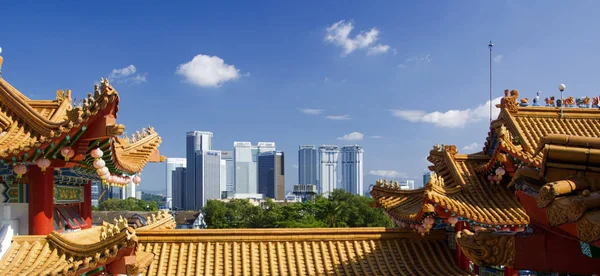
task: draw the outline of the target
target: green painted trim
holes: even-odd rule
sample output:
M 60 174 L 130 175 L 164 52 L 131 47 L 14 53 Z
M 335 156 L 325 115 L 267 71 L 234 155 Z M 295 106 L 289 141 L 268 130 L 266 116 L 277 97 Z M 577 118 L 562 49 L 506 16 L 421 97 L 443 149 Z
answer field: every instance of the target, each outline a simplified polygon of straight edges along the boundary
M 38 158 L 41 153 L 41 150 L 38 148 L 35 153 L 32 159 L 32 161 L 34 161 L 35 162 Z
M 56 156 L 62 147 L 68 142 L 67 140 L 63 138 L 59 144 L 55 147 L 52 150 L 50 156 L 52 156 L 52 159 L 56 159 Z
M 24 153 L 23 156 L 23 162 L 27 162 L 29 155 L 28 153 Z
M 53 141 L 45 150 L 45 152 L 43 156 L 46 157 L 49 155 L 49 154 L 53 149 L 55 147 L 55 143 Z

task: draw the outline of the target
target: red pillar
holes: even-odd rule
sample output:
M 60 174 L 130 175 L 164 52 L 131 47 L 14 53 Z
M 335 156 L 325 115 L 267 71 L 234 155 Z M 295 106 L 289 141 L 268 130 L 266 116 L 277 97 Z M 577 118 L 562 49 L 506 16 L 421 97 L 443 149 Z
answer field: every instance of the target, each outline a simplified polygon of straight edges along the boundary
M 92 182 L 88 181 L 87 185 L 84 185 L 84 201 L 80 204 L 81 208 L 81 214 L 83 219 L 84 219 L 90 228 L 92 225 L 92 203 L 91 188 Z
M 54 183 L 53 184 L 54 169 L 51 167 L 46 168 L 46 172 L 42 172 L 40 168 L 35 165 L 31 165 L 27 174 L 29 180 L 28 187 L 28 202 L 29 224 L 29 235 L 46 235 L 53 231 Z
M 455 243 L 456 250 L 455 253 L 455 260 L 458 267 L 466 271 L 470 271 L 469 265 L 470 263 L 467 257 L 462 251 L 459 244 Z M 469 229 L 469 226 L 463 221 L 459 221 L 455 226 L 456 233 L 464 229 Z
M 504 276 L 513 276 L 518 275 L 516 270 L 510 267 L 504 267 Z

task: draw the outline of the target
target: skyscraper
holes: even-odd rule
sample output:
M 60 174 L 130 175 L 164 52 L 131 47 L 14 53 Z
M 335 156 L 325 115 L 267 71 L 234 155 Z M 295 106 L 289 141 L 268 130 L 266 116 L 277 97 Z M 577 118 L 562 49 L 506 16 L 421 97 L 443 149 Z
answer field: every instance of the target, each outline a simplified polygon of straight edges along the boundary
M 235 191 L 234 190 L 234 160 L 233 151 L 222 151 L 221 154 L 221 159 L 225 161 L 226 163 L 226 191 L 231 192 Z
M 167 208 L 172 208 L 173 187 L 172 178 L 172 173 L 176 168 L 181 167 L 186 167 L 186 159 L 184 158 L 167 158 L 166 161 L 166 202 Z
M 186 167 L 178 167 L 171 172 L 172 184 L 172 196 L 173 194 L 172 201 L 172 209 L 186 209 L 186 202 L 187 197 L 185 196 L 186 188 L 185 184 L 186 180 Z
M 222 199 L 222 194 L 227 191 L 227 161 L 222 159 L 224 158 L 221 155 L 220 166 L 220 196 Z
M 300 145 L 298 153 L 298 169 L 299 175 L 298 184 L 317 184 L 317 171 L 318 167 L 317 156 L 317 151 L 315 145 Z
M 423 187 L 425 187 L 425 186 L 429 181 L 431 177 L 431 172 L 425 172 L 423 176 Z
M 278 200 L 283 200 L 285 196 L 285 182 L 284 159 L 284 152 L 270 151 L 272 152 L 267 152 L 259 153 L 258 158 L 258 177 L 259 193 L 264 195 L 266 197 Z
M 318 181 L 317 185 L 319 193 L 327 197 L 333 190 L 337 188 L 338 162 L 339 155 L 340 151 L 338 146 L 332 145 L 320 145 L 318 154 L 319 166 L 319 174 Z
M 274 142 L 259 142 L 257 146 L 252 145 L 251 142 L 234 142 L 234 164 L 235 168 L 234 173 L 234 179 L 235 193 L 247 193 L 254 194 L 258 192 L 257 156 L 261 152 L 275 151 L 276 147 Z
M 208 200 L 221 198 L 221 183 L 220 179 L 221 165 L 221 152 L 214 150 L 201 150 L 196 152 L 195 169 L 196 182 L 195 201 L 192 210 L 199 210 L 204 206 Z
M 351 146 L 346 146 L 342 147 L 341 152 L 341 162 L 342 168 L 341 181 L 343 189 L 348 192 L 357 195 L 363 195 L 363 148 L 357 145 L 353 145 Z
M 198 197 L 201 193 L 201 184 L 197 182 L 197 175 L 202 173 L 198 171 L 198 167 L 202 168 L 202 166 L 197 166 L 196 161 L 196 151 L 212 150 L 212 142 L 213 134 L 212 132 L 198 131 L 192 131 L 187 133 L 186 142 L 186 166 L 188 170 L 186 170 L 185 193 L 186 198 L 184 202 L 184 209 L 191 210 L 197 210 L 200 204 L 196 204 Z

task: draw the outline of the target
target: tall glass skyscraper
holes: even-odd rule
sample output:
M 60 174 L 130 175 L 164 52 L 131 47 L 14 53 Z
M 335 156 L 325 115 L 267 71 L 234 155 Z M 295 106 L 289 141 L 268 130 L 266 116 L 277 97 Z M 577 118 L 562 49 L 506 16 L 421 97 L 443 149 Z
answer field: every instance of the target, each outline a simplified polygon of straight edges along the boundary
M 213 134 L 212 132 L 198 131 L 192 131 L 187 133 L 186 140 L 186 165 L 187 169 L 186 172 L 185 195 L 184 209 L 191 210 L 198 210 L 201 205 L 201 198 L 200 196 L 202 187 L 200 182 L 199 184 L 197 174 L 202 174 L 201 169 L 199 172 L 198 169 L 203 167 L 196 164 L 197 160 L 196 156 L 196 152 L 210 150 L 212 149 L 212 142 Z
M 313 145 L 300 145 L 298 153 L 298 184 L 310 184 L 317 185 L 317 172 L 318 168 L 317 153 L 317 148 Z
M 258 158 L 258 177 L 259 193 L 264 195 L 265 197 L 280 200 L 284 200 L 285 194 L 285 181 L 284 158 L 283 152 L 271 151 L 273 152 L 267 152 L 259 153 Z
M 317 186 L 319 193 L 326 197 L 335 189 L 339 187 L 337 185 L 338 177 L 337 179 L 338 171 L 338 160 L 340 151 L 338 146 L 334 145 L 321 145 L 318 152 L 319 164 L 319 174 Z
M 172 184 L 173 189 L 172 206 L 173 209 L 185 209 L 186 205 L 185 203 L 186 199 L 187 199 L 185 195 L 186 169 L 185 167 L 178 167 L 171 172 Z
M 346 146 L 342 147 L 341 152 L 341 162 L 342 168 L 341 181 L 343 189 L 348 192 L 357 195 L 363 195 L 363 155 L 364 151 L 363 148 L 357 145 L 353 145 L 351 146 Z
M 168 209 L 172 208 L 173 188 L 172 172 L 177 168 L 180 167 L 186 167 L 186 159 L 184 158 L 167 158 L 166 161 L 166 204 Z

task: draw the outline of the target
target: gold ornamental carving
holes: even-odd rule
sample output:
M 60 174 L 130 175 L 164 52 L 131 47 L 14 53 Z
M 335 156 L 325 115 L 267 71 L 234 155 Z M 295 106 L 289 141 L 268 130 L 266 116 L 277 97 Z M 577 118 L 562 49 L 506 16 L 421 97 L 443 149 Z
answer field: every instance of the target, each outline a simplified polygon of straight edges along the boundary
M 495 106 L 502 109 L 505 109 L 512 113 L 517 113 L 518 111 L 518 104 L 517 102 L 519 94 L 518 90 L 514 90 L 510 91 L 506 88 L 504 97 L 501 100 L 501 104 Z
M 118 136 L 122 135 L 125 129 L 125 126 L 121 124 L 113 124 L 115 125 L 110 125 L 106 126 L 106 135 L 109 136 Z
M 600 240 L 600 224 L 589 219 L 590 214 L 579 221 L 577 225 L 577 229 L 578 235 L 581 240 L 585 242 L 590 243 Z
M 500 266 L 500 265 L 512 267 L 514 262 L 515 248 L 515 237 L 512 235 L 494 235 L 494 233 L 488 230 L 483 229 L 475 233 L 465 230 L 457 233 L 456 240 L 465 255 L 474 263 L 480 266 Z

